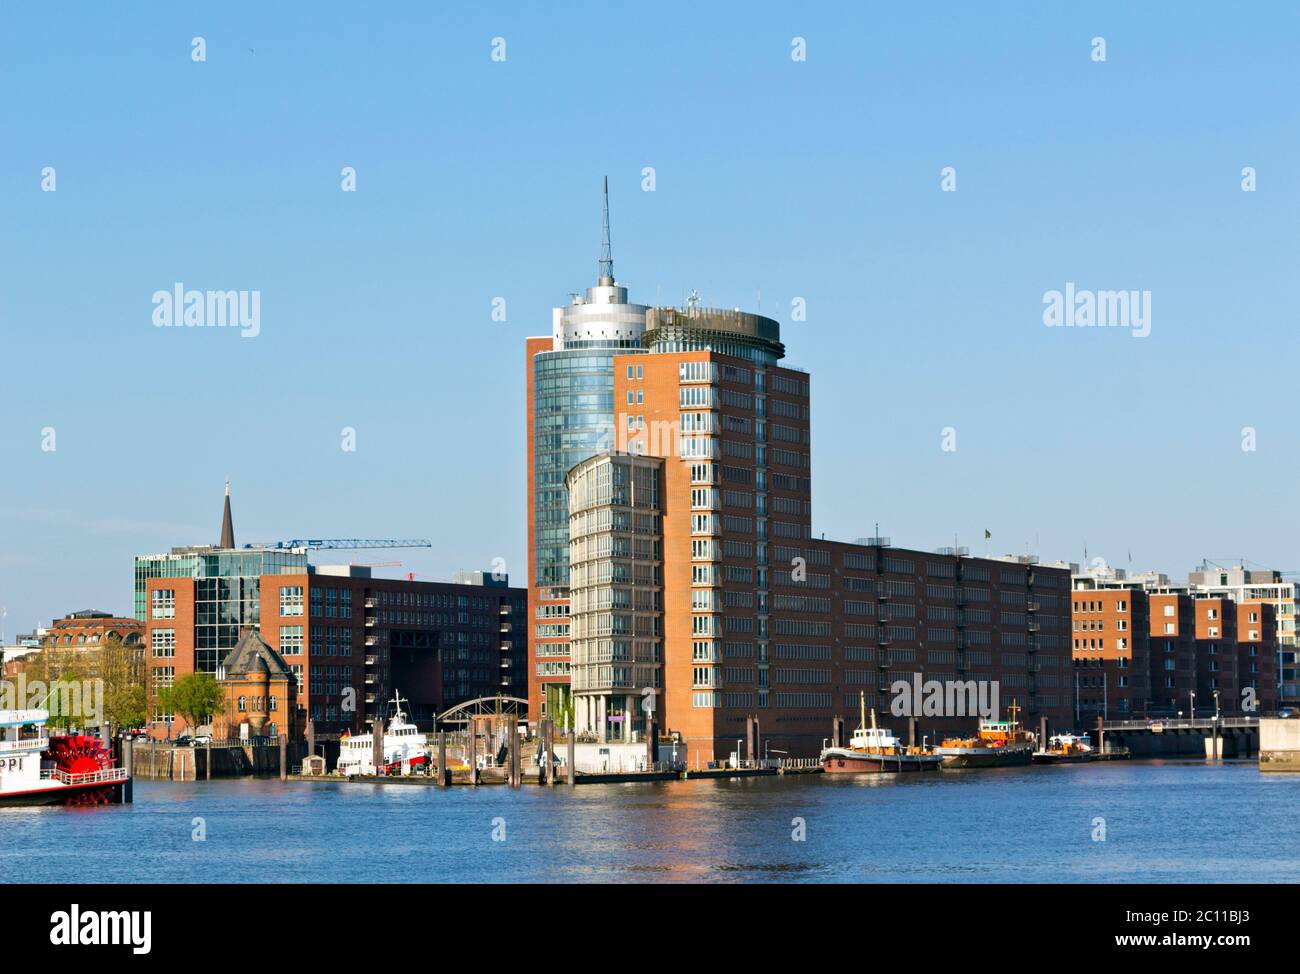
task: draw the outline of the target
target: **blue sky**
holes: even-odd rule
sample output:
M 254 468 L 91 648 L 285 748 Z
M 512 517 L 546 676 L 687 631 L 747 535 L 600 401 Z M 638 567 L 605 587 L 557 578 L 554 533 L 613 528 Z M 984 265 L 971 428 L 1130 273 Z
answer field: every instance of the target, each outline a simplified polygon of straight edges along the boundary
M 438 578 L 503 557 L 515 581 L 525 579 L 523 337 L 548 333 L 551 307 L 593 281 L 599 248 L 599 178 L 609 174 L 616 272 L 636 301 L 678 303 L 695 287 L 708 305 L 757 309 L 781 320 L 790 363 L 812 372 L 814 532 L 848 540 L 880 530 L 902 546 L 969 544 L 976 553 L 1033 550 L 1046 560 L 1094 555 L 1180 575 L 1202 558 L 1240 558 L 1300 570 L 1292 496 L 1300 447 L 1294 416 L 1296 231 L 1300 205 L 1294 9 L 1190 4 L 824 4 L 496 5 L 468 12 L 445 4 L 85 4 L 0 10 L 0 457 L 0 627 L 7 636 L 80 607 L 129 611 L 132 554 L 217 539 L 223 478 L 231 477 L 239 542 L 306 536 L 431 537 L 431 551 L 352 553 Z M 151 295 L 180 281 L 194 288 L 260 290 L 262 333 L 153 328 Z M 1082 289 L 1151 291 L 1152 331 L 1044 328 L 1042 295 L 1070 281 Z M 341 167 L 356 167 L 357 192 L 340 191 Z M 957 192 L 940 191 L 942 167 L 957 169 Z M 807 300 L 807 321 L 789 321 L 792 298 Z M 357 429 L 357 451 L 340 450 L 341 428 Z M 1256 167 L 1258 191 L 1241 192 L 1244 166 Z M 191 61 L 191 37 L 206 39 L 207 61 Z M 806 38 L 807 61 L 790 59 L 793 37 Z M 1091 60 L 1093 37 L 1106 38 L 1106 62 Z M 956 429 L 956 452 L 940 450 L 943 428 Z M 490 320 L 496 296 L 507 299 L 507 321 Z M 507 61 L 491 60 L 492 38 L 505 38 Z M 45 166 L 56 169 L 56 192 L 40 190 Z M 1245 426 L 1256 429 L 1257 450 L 1240 449 Z M 645 166 L 655 167 L 656 191 L 641 191 Z M 42 451 L 43 428 L 56 430 L 56 450 Z

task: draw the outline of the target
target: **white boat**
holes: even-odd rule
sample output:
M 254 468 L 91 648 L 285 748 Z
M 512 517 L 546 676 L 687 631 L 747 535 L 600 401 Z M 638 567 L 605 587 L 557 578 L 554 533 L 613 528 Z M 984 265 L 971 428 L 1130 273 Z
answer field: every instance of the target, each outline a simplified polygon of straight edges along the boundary
M 49 718 L 48 711 L 40 709 L 0 710 L 0 806 L 55 804 L 104 804 L 120 800 L 128 775 L 125 769 L 112 767 L 113 761 L 98 738 L 76 735 L 50 736 L 45 726 Z
M 393 716 L 384 729 L 382 766 L 377 770 L 374 761 L 374 731 L 356 735 L 344 734 L 340 740 L 340 752 L 336 768 L 337 773 L 349 775 L 371 775 L 409 772 L 413 768 L 424 767 L 429 761 L 429 749 L 426 736 L 407 720 L 401 705 L 404 701 L 396 692 L 392 702 Z
M 1078 763 L 1094 760 L 1096 755 L 1087 735 L 1077 735 L 1070 733 L 1051 735 L 1046 749 L 1034 752 L 1032 759 L 1035 764 Z

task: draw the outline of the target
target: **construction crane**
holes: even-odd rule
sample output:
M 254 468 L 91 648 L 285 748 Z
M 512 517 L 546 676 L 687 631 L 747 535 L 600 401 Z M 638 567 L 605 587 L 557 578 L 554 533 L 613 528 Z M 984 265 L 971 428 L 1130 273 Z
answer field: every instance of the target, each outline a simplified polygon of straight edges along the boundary
M 244 549 L 263 548 L 288 550 L 293 549 L 314 550 L 353 549 L 429 548 L 433 547 L 431 541 L 424 539 L 293 539 L 259 544 L 245 544 Z

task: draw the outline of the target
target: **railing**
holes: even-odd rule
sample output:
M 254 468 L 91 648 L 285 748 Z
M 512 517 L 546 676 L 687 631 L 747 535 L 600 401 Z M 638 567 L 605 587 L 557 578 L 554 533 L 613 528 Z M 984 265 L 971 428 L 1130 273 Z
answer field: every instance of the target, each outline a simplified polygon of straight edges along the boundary
M 1223 728 L 1252 728 L 1258 726 L 1259 718 L 1253 717 L 1222 717 L 1218 718 L 1207 717 L 1194 719 L 1182 718 L 1104 721 L 1103 730 L 1150 730 L 1157 725 L 1163 730 L 1192 730 L 1211 729 L 1217 726 Z
M 192 740 L 183 744 L 178 743 L 175 739 L 164 739 L 150 742 L 149 747 L 158 745 L 176 747 L 201 748 L 210 747 L 214 748 L 256 746 L 278 746 L 279 737 L 253 735 L 246 739 L 240 738 L 213 738 L 208 741 L 196 743 Z
M 49 740 L 47 736 L 22 739 L 15 741 L 0 742 L 0 753 L 18 751 L 43 751 L 49 748 Z
M 780 767 L 818 767 L 822 766 L 822 758 L 781 758 L 781 761 L 775 766 Z
M 68 786 L 78 786 L 88 784 L 121 782 L 127 780 L 128 775 L 124 768 L 111 768 L 89 773 L 77 774 L 72 774 L 56 769 L 41 772 L 41 780 L 56 780 Z

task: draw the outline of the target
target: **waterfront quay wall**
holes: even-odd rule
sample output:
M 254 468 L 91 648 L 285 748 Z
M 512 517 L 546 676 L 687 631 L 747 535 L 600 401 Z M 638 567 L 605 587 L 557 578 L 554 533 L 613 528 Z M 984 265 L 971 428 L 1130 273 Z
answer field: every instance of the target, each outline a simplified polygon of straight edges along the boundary
M 1260 720 L 1260 734 L 1259 767 L 1261 772 L 1300 772 L 1300 719 L 1266 719 Z
M 278 776 L 282 767 L 279 744 L 189 745 L 179 746 L 160 741 L 137 739 L 134 743 L 134 776 L 143 779 L 186 781 L 253 776 Z M 291 766 L 300 765 L 306 754 L 306 743 L 290 743 L 287 750 L 287 759 Z

